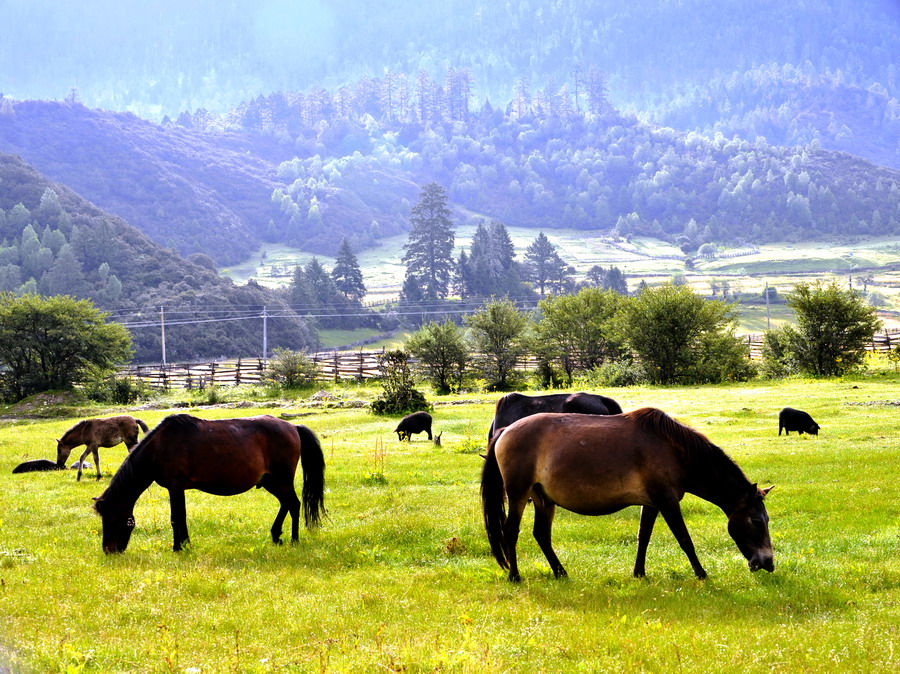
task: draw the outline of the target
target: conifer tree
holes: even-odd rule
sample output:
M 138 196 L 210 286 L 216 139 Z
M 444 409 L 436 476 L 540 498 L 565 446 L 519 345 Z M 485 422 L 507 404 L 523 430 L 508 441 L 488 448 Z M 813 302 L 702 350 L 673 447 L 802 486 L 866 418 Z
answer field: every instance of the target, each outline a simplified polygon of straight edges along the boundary
M 426 185 L 422 188 L 419 202 L 413 207 L 410 220 L 412 225 L 402 261 L 407 267 L 406 278 L 420 287 L 424 298 L 429 300 L 446 298 L 454 265 L 451 257 L 455 240 L 446 193 L 440 185 L 434 182 Z
M 350 246 L 348 239 L 345 236 L 340 245 L 334 267 L 331 273 L 332 278 L 337 289 L 350 300 L 356 302 L 360 301 L 366 294 L 366 288 L 363 280 L 363 276 L 356 256 Z

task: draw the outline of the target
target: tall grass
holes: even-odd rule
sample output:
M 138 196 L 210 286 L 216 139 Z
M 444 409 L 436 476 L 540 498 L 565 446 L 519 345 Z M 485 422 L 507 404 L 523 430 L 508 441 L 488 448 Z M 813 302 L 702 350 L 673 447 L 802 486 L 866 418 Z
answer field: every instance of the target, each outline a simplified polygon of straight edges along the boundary
M 136 503 L 137 530 L 125 555 L 104 556 L 91 501 L 110 481 L 76 480 L 71 472 L 10 474 L 20 460 L 52 457 L 53 441 L 74 419 L 9 421 L 0 428 L 0 666 L 17 671 L 265 672 L 272 671 L 772 671 L 888 672 L 900 669 L 900 434 L 897 427 L 900 378 L 889 374 L 853 380 L 764 383 L 720 387 L 632 388 L 605 391 L 628 409 L 654 404 L 706 434 L 762 485 L 777 484 L 768 501 L 776 559 L 775 574 L 751 573 L 727 533 L 724 514 L 691 495 L 683 501 L 684 517 L 710 579 L 700 582 L 661 520 L 649 548 L 646 580 L 632 579 L 638 516 L 636 507 L 599 519 L 559 512 L 553 542 L 571 578 L 557 582 L 531 536 L 528 512 L 518 548 L 523 584 L 511 585 L 491 556 L 482 527 L 478 489 L 482 460 L 470 451 L 471 439 L 486 433 L 493 407 L 489 401 L 435 407 L 435 432 L 444 431 L 442 448 L 421 440 L 399 443 L 392 431 L 397 422 L 356 409 L 311 410 L 301 421 L 319 433 L 325 453 L 328 519 L 319 531 L 302 534 L 298 545 L 272 546 L 268 534 L 278 503 L 262 489 L 227 498 L 191 491 L 186 498 L 192 549 L 173 554 L 167 492 L 155 485 Z M 821 436 L 777 436 L 777 411 L 786 404 L 807 410 L 822 426 Z M 209 418 L 287 411 L 261 409 L 202 409 L 194 413 Z M 122 447 L 99 451 L 107 477 L 126 455 Z M 139 416 L 153 426 L 169 412 L 141 410 Z

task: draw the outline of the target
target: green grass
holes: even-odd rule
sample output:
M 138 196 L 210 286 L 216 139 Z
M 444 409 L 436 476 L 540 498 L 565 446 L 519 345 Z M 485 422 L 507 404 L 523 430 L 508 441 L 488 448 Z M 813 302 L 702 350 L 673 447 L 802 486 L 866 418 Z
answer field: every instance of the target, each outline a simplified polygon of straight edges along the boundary
M 288 407 L 195 409 L 197 416 L 216 418 L 271 412 L 312 413 L 297 420 L 318 432 L 326 454 L 329 519 L 317 533 L 302 532 L 299 545 L 276 547 L 267 541 L 277 502 L 261 489 L 228 498 L 189 491 L 187 503 L 192 549 L 173 554 L 167 492 L 155 485 L 139 499 L 135 512 L 137 528 L 125 555 L 108 557 L 100 551 L 99 520 L 90 507 L 126 454 L 123 447 L 100 450 L 105 479 L 76 482 L 73 472 L 11 475 L 19 461 L 53 456 L 54 441 L 74 419 L 6 421 L 0 427 L 0 666 L 16 671 L 266 672 L 271 671 L 721 671 L 730 672 L 807 671 L 892 672 L 900 668 L 900 519 L 900 433 L 896 422 L 900 377 L 882 375 L 845 380 L 764 382 L 732 386 L 605 390 L 627 408 L 656 405 L 705 433 L 735 459 L 754 482 L 777 485 L 768 502 L 776 560 L 775 574 L 751 573 L 727 534 L 724 515 L 710 504 L 688 495 L 683 504 L 686 521 L 710 580 L 699 582 L 662 521 L 649 548 L 647 580 L 632 579 L 638 508 L 597 519 L 559 512 L 553 542 L 571 578 L 555 581 L 531 534 L 528 511 L 518 549 L 524 583 L 512 586 L 491 557 L 481 521 L 478 487 L 482 460 L 469 450 L 485 435 L 496 395 L 470 396 L 468 403 L 435 407 L 435 430 L 444 431 L 442 448 L 421 439 L 399 444 L 392 432 L 397 418 L 376 418 L 362 409 L 306 409 L 300 400 Z M 821 436 L 777 436 L 777 411 L 787 404 L 807 409 L 822 426 Z M 152 426 L 174 410 L 133 410 Z M 372 397 L 374 389 L 335 390 L 349 397 Z

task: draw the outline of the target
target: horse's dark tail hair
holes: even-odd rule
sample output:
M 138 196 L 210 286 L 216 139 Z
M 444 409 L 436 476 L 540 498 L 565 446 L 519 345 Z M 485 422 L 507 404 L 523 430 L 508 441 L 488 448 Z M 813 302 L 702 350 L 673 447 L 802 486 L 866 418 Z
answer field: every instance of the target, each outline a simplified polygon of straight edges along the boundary
M 145 422 L 140 419 L 136 418 L 134 418 L 135 422 L 140 426 L 144 433 L 146 433 L 150 430 L 148 426 Z
M 321 517 L 327 514 L 324 505 L 324 493 L 325 483 L 324 479 L 325 463 L 320 441 L 310 428 L 302 425 L 296 425 L 301 444 L 300 458 L 303 475 L 302 501 L 305 523 L 307 528 L 314 528 L 319 526 Z
M 504 533 L 506 521 L 505 498 L 505 489 L 502 475 L 500 471 L 495 452 L 495 445 L 503 430 L 501 429 L 494 433 L 489 442 L 482 473 L 481 489 L 484 523 L 492 553 L 501 568 L 508 569 L 509 565 L 506 550 Z

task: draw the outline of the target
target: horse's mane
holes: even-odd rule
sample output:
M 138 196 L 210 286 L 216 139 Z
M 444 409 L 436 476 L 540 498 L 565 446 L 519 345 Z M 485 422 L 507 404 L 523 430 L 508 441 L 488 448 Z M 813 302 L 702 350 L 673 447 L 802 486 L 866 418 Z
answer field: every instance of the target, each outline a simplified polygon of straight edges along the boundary
M 693 464 L 715 470 L 736 470 L 742 475 L 742 471 L 732 459 L 720 448 L 714 444 L 703 434 L 674 419 L 661 410 L 654 408 L 646 407 L 628 412 L 623 415 L 630 418 L 643 430 L 657 436 L 675 446 L 682 454 L 685 460 Z
M 65 441 L 71 435 L 78 433 L 80 434 L 89 424 L 89 420 L 83 420 L 78 422 L 73 426 L 66 431 L 60 439 L 61 441 Z
M 187 428 L 196 429 L 198 419 L 186 414 L 178 414 L 166 417 L 156 426 L 150 430 L 132 450 L 113 476 L 108 487 L 103 496 L 104 499 L 115 500 L 119 497 L 125 498 L 133 493 L 135 483 L 143 482 L 142 477 L 143 462 L 146 447 L 150 446 L 157 434 L 171 427 Z

